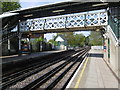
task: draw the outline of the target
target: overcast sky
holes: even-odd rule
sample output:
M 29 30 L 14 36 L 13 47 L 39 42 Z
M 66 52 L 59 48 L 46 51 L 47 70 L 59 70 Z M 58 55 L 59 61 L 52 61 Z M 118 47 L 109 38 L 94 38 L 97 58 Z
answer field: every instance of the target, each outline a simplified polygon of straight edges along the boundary
M 72 1 L 70 0 L 20 0 L 20 5 L 21 3 L 22 8 L 27 8 L 36 6 L 40 6 L 41 5 L 53 3 L 67 1 Z M 48 42 L 49 39 L 52 39 L 53 35 L 57 35 L 52 33 L 53 34 L 48 33 L 50 34 L 46 34 L 44 35 Z M 85 35 L 86 36 L 87 36 L 91 33 L 88 31 L 80 31 L 82 32 L 78 32 L 76 33 L 81 33 Z

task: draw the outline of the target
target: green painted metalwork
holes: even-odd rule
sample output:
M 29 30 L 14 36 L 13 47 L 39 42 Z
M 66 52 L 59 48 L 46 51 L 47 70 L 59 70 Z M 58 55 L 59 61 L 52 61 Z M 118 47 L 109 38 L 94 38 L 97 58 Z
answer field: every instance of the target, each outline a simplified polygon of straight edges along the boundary
M 120 37 L 120 20 L 116 18 L 109 16 L 108 23 L 111 27 L 114 33 L 119 40 Z

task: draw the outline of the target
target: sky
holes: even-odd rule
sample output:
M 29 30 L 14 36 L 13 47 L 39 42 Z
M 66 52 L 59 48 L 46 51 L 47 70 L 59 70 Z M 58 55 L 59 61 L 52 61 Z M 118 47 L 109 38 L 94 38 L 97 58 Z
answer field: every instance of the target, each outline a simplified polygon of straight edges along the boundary
M 38 6 L 42 5 L 47 4 L 58 2 L 65 1 L 72 1 L 70 0 L 20 0 L 20 5 L 21 3 L 22 8 L 26 8 Z M 48 41 L 53 38 L 54 35 L 55 37 L 56 33 L 47 33 L 49 34 L 45 34 L 44 36 L 47 40 Z M 74 33 L 80 34 L 81 33 L 85 35 L 86 36 L 88 36 L 90 33 L 90 31 L 79 31 L 81 32 L 76 32 Z

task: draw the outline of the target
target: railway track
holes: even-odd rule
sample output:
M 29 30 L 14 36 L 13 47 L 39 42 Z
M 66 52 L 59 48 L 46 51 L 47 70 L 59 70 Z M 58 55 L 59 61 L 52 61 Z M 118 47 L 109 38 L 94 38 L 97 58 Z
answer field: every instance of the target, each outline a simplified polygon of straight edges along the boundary
M 57 88 L 61 85 L 59 84 L 58 83 L 64 80 L 63 77 L 66 77 L 66 79 L 69 75 L 69 77 L 66 81 L 62 86 L 62 88 L 66 88 L 65 87 L 69 81 L 70 77 L 72 77 L 72 76 L 77 68 L 80 64 L 82 61 L 84 55 L 84 58 L 86 54 L 89 49 L 90 48 L 84 49 L 80 51 L 78 51 L 71 55 L 72 54 L 68 55 L 65 55 L 65 57 L 58 59 L 53 62 L 50 61 L 49 63 L 47 62 L 48 63 L 41 65 L 43 66 L 38 66 L 35 68 L 31 70 L 30 68 L 28 71 L 24 72 L 24 74 L 18 76 L 19 77 L 13 77 L 17 75 L 15 75 L 13 74 L 12 80 L 10 77 L 10 80 L 6 81 L 5 79 L 5 81 L 2 85 L 2 89 L 7 89 L 18 88 L 24 90 L 29 90 L 27 89 L 33 90 L 41 88 L 51 89 L 53 88 Z M 29 71 L 30 70 L 32 71 Z
M 55 57 L 54 59 L 43 60 L 43 61 L 42 60 L 40 62 L 37 62 L 37 63 L 30 65 L 29 67 L 26 67 L 20 70 L 19 70 L 19 72 L 17 71 L 13 73 L 9 73 L 9 74 L 5 75 L 2 77 L 2 80 L 4 82 L 8 81 L 9 79 L 15 78 L 15 77 L 18 77 L 18 75 L 24 74 L 23 73 L 26 73 L 28 72 L 35 69 L 34 69 L 52 63 L 53 60 L 56 60 L 56 62 L 59 61 L 59 59 L 61 59 L 62 57 L 64 58 L 74 53 L 73 52 L 67 53 L 65 57 L 63 57 L 63 55 L 59 57 Z M 75 52 L 74 52 L 75 53 Z
M 4 70 L 4 67 L 2 68 L 3 70 L 2 70 L 2 76 L 1 76 L 3 78 L 7 76 L 10 76 L 11 74 L 19 72 L 20 71 L 25 69 L 27 69 L 31 67 L 34 68 L 34 66 L 40 65 L 40 64 L 43 64 L 43 63 L 54 59 L 58 59 L 65 56 L 64 54 L 68 55 L 67 54 L 69 55 L 70 54 L 75 52 L 73 50 L 70 50 L 70 51 L 64 51 L 65 52 L 56 53 L 48 56 L 49 56 L 41 58 L 41 57 L 39 58 L 39 57 L 24 61 L 22 61 L 24 63 L 20 64 L 22 67 L 19 67 L 19 63 L 16 63 L 17 61 L 14 62 L 14 61 L 10 63 L 13 63 L 16 67 L 13 66 L 15 69 L 12 68 L 12 71 L 10 71 L 8 72 L 8 69 L 9 67 L 6 68 L 7 70 Z M 59 55 L 59 57 L 57 55 Z M 9 66 L 8 64 L 7 66 Z M 28 62 L 26 63 L 26 62 Z M 52 59 L 51 58 L 52 58 Z M 4 65 L 3 65 L 4 66 Z M 17 69 L 16 69 L 17 68 Z
M 8 76 L 8 74 L 3 76 L 2 81 L 2 85 L 1 85 L 3 89 L 12 84 L 13 84 L 18 81 L 22 80 L 27 77 L 35 73 L 37 73 L 37 70 L 34 69 L 38 68 L 37 69 L 39 68 L 40 70 L 44 69 L 44 68 L 56 63 L 65 58 L 74 53 L 76 52 L 69 52 L 67 53 L 66 51 L 66 56 L 64 55 L 65 56 L 61 55 L 62 56 L 58 55 L 61 57 L 58 57 L 58 56 L 50 60 L 51 59 L 45 60 L 44 60 L 41 62 L 36 63 L 28 67 L 24 68 L 22 68 L 24 69 L 14 73 L 10 73 Z

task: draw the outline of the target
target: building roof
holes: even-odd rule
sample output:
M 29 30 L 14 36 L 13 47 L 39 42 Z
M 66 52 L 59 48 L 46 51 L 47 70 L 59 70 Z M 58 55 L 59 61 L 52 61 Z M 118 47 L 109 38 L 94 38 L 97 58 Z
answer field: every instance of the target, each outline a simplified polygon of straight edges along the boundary
M 62 37 L 58 36 L 55 40 L 55 41 L 59 41 L 63 42 L 64 41 Z
M 62 35 L 57 35 L 54 40 L 57 41 L 67 41 L 65 37 Z

